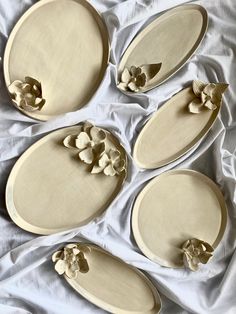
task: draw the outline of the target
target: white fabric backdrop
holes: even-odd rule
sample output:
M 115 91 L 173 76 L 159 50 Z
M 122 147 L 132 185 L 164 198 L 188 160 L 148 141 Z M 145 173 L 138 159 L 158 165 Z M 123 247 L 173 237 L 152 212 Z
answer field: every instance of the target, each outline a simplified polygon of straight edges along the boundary
M 122 54 L 136 33 L 161 12 L 185 1 L 181 0 L 109 0 L 92 0 L 93 5 L 102 12 L 110 33 L 111 43 L 111 57 L 104 81 L 93 99 L 80 111 L 67 114 L 45 123 L 35 121 L 23 115 L 12 106 L 4 84 L 2 68 L 2 58 L 7 38 L 14 24 L 21 15 L 36 0 L 0 0 L 0 183 L 0 301 L 0 313 L 6 314 L 47 313 L 53 314 L 94 313 L 105 313 L 75 293 L 54 271 L 50 256 L 62 243 L 84 239 L 94 242 L 127 262 L 147 272 L 160 292 L 163 302 L 163 313 L 174 314 L 196 313 L 201 314 L 236 314 L 236 255 L 234 251 L 236 244 L 236 206 L 235 185 L 236 153 L 235 149 L 236 129 L 236 101 L 235 82 L 236 64 L 235 60 L 236 38 L 236 0 L 214 0 L 192 1 L 202 4 L 209 12 L 209 28 L 205 38 L 197 52 L 178 73 L 159 87 L 143 95 L 126 96 L 117 90 L 115 85 L 116 67 Z M 116 134 L 124 145 L 129 155 L 130 163 L 128 180 L 120 194 L 108 208 L 105 214 L 84 227 L 58 234 L 38 237 L 22 230 L 12 223 L 7 213 L 4 198 L 6 181 L 12 167 L 17 159 L 30 145 L 49 132 L 61 127 L 75 124 L 88 118 L 97 125 L 107 127 Z M 197 170 L 207 175 L 219 184 L 224 194 L 228 207 L 229 219 L 225 236 L 217 249 L 213 261 L 205 266 L 197 273 L 160 267 L 143 256 L 136 245 L 130 227 L 130 219 L 133 202 L 139 191 L 151 178 L 168 169 L 185 167 Z M 132 163 L 131 151 L 138 133 L 149 116 L 169 98 L 196 78 L 212 82 L 230 82 L 230 88 L 225 94 L 220 117 L 210 132 L 195 151 L 166 167 L 157 170 L 140 172 Z

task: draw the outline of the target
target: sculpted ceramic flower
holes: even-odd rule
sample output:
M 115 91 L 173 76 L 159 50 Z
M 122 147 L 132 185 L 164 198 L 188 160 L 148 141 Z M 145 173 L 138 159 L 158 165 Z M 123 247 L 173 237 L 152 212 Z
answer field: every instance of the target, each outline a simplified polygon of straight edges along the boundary
M 222 95 L 228 86 L 228 84 L 222 83 L 213 83 L 205 84 L 204 82 L 198 81 L 193 81 L 193 91 L 196 97 L 188 106 L 189 111 L 192 113 L 200 113 L 204 108 L 210 110 L 214 110 L 218 108 L 220 106 L 222 98 Z
M 199 263 L 206 264 L 212 256 L 214 250 L 212 246 L 206 242 L 193 238 L 195 239 L 188 240 L 184 243 L 182 247 L 183 253 L 183 261 L 185 266 L 193 271 L 195 271 L 199 269 Z
M 130 91 L 137 92 L 139 91 L 141 87 L 144 87 L 147 81 L 147 78 L 145 73 L 143 73 L 141 67 L 139 67 L 131 66 L 130 70 L 129 71 L 126 67 L 124 70 L 121 75 L 121 81 L 119 85 L 120 88 L 124 90 L 125 90 L 129 89 Z
M 60 275 L 65 274 L 68 278 L 73 279 L 77 277 L 78 272 L 80 272 L 85 273 L 89 271 L 89 267 L 87 261 L 85 257 L 85 253 L 89 253 L 91 249 L 85 246 L 81 246 L 80 244 L 68 244 L 62 249 L 56 252 L 52 255 L 52 260 L 55 264 L 55 269 L 58 273 Z
M 79 158 L 87 164 L 92 164 L 92 162 L 100 156 L 105 150 L 105 143 L 106 135 L 105 131 L 102 130 L 96 127 L 91 124 L 85 123 L 83 129 L 77 136 L 70 135 L 65 138 L 63 142 L 66 147 L 71 148 L 75 148 L 79 149 Z
M 120 173 L 125 170 L 125 160 L 121 158 L 121 153 L 117 150 L 111 149 L 108 153 L 104 153 L 98 161 L 98 164 L 94 166 L 91 173 L 97 173 L 104 172 L 105 175 L 109 176 L 113 176 Z
M 157 63 L 155 64 L 146 64 L 138 67 L 134 66 L 131 66 L 130 69 L 126 68 L 125 68 L 121 74 L 121 81 L 118 85 L 119 88 L 123 90 L 129 90 L 133 92 L 138 92 L 144 87 L 145 87 L 148 82 L 149 81 L 159 72 L 162 65 L 162 63 Z
M 19 107 L 26 111 L 30 111 L 30 112 L 38 110 L 41 110 L 44 105 L 46 101 L 42 97 L 42 92 L 41 83 L 31 77 L 25 77 L 25 81 L 23 82 L 19 80 L 14 81 L 8 88 L 9 92 L 14 103 Z

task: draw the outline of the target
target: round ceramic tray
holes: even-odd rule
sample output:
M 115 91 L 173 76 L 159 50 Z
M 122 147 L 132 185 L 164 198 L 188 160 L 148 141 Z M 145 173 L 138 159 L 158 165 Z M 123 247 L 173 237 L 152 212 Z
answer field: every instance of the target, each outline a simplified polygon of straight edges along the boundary
M 215 110 L 204 110 L 198 114 L 193 114 L 188 111 L 188 104 L 196 97 L 191 87 L 189 87 L 176 94 L 159 109 L 146 124 L 141 131 L 135 143 L 133 153 L 134 160 L 139 167 L 146 169 L 152 169 L 160 167 L 174 161 L 185 154 L 195 146 L 207 133 L 213 125 L 220 111 L 221 102 Z
M 31 117 L 43 121 L 64 113 L 78 110 L 86 104 L 93 95 L 102 81 L 107 65 L 109 57 L 109 42 L 108 33 L 104 23 L 101 17 L 88 1 L 84 0 L 41 0 L 31 7 L 20 19 L 14 28 L 7 43 L 4 58 L 4 74 L 7 87 L 16 80 L 24 81 L 25 77 L 30 76 L 40 82 L 42 87 L 42 96 L 46 101 L 42 109 L 31 112 L 24 109 L 16 105 L 16 107 Z
M 220 190 L 213 181 L 201 173 L 190 170 L 175 170 L 160 175 L 147 184 L 138 196 L 134 205 L 132 217 L 132 226 L 135 239 L 140 249 L 147 257 L 163 266 L 170 267 L 179 268 L 183 267 L 182 251 L 181 248 L 184 242 L 190 239 L 195 238 L 205 241 L 216 248 L 222 238 L 226 226 L 227 216 L 227 208 L 222 194 Z
M 71 279 L 64 275 L 64 277 L 71 286 L 80 294 L 88 300 L 99 307 L 110 313 L 130 314 L 134 313 L 139 314 L 143 313 L 152 314 L 158 314 L 161 308 L 161 299 L 156 289 L 148 278 L 141 272 L 134 267 L 127 264 L 120 259 L 93 245 L 87 245 L 87 249 L 89 248 L 90 252 L 85 255 L 89 268 L 88 272 L 84 273 L 78 272 L 76 279 Z
M 92 164 L 87 164 L 79 159 L 79 152 L 77 148 L 73 148 L 69 149 L 63 145 L 63 140 L 72 134 L 80 134 L 82 126 L 76 126 L 61 129 L 51 133 L 40 140 L 30 147 L 19 159 L 14 166 L 11 172 L 7 183 L 6 192 L 6 203 L 9 214 L 13 221 L 21 228 L 34 233 L 41 234 L 49 234 L 83 225 L 87 223 L 106 209 L 119 192 L 126 177 L 126 170 L 122 171 L 119 175 L 110 176 L 103 173 L 91 173 L 92 169 Z M 119 151 L 121 156 L 126 163 L 126 153 L 117 140 L 110 132 L 105 131 L 107 135 L 105 144 L 107 151 L 114 149 Z
M 137 35 L 125 52 L 121 59 L 118 70 L 118 81 L 121 81 L 121 75 L 125 68 L 129 69 L 133 66 L 140 67 L 146 72 L 145 65 L 161 65 L 153 68 L 153 75 L 149 78 L 144 86 L 139 86 L 139 90 L 135 92 L 145 92 L 161 84 L 181 68 L 193 54 L 200 44 L 206 32 L 208 24 L 208 18 L 206 10 L 201 6 L 194 4 L 189 4 L 185 5 L 182 5 L 166 12 L 156 19 Z

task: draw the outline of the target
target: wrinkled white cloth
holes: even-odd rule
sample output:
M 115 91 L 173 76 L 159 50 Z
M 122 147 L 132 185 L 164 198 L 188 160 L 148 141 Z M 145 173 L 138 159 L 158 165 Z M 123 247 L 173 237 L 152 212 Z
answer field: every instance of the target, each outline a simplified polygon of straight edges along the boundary
M 212 0 L 192 1 L 203 5 L 209 13 L 209 28 L 201 45 L 193 57 L 168 81 L 146 94 L 127 96 L 121 93 L 116 87 L 116 70 L 121 56 L 135 35 L 139 31 L 160 13 L 176 5 L 188 2 L 181 0 L 109 0 L 93 0 L 92 3 L 102 14 L 109 30 L 111 45 L 111 56 L 104 80 L 94 97 L 83 109 L 73 113 L 69 113 L 47 122 L 38 122 L 23 115 L 12 106 L 5 87 L 2 68 L 4 49 L 9 33 L 18 19 L 36 0 L 0 0 L 0 184 L 0 314 L 24 314 L 35 313 L 44 314 L 105 313 L 104 311 L 91 304 L 72 289 L 55 273 L 50 255 L 65 242 L 84 240 L 93 242 L 127 262 L 146 272 L 160 292 L 163 303 L 162 313 L 173 314 L 195 313 L 200 314 L 236 314 L 236 256 L 235 252 L 236 240 L 235 176 L 236 162 L 236 61 L 235 57 L 236 47 L 236 0 Z M 73 125 L 87 119 L 115 133 L 125 147 L 129 156 L 129 173 L 127 181 L 119 195 L 108 208 L 104 214 L 84 227 L 48 236 L 37 236 L 22 230 L 11 221 L 7 213 L 4 198 L 6 180 L 17 158 L 33 143 L 49 132 L 61 127 Z M 164 268 L 152 262 L 141 253 L 134 240 L 130 225 L 130 220 L 133 202 L 138 193 L 149 180 L 162 172 L 173 168 L 189 168 L 202 172 L 217 182 L 223 192 L 227 203 L 229 219 L 224 237 L 216 251 L 214 259 L 195 273 L 184 270 Z M 132 163 L 132 148 L 139 132 L 146 121 L 165 101 L 184 87 L 189 85 L 193 78 L 211 82 L 228 82 L 230 87 L 225 94 L 220 116 L 212 129 L 195 150 L 167 166 L 157 170 L 141 171 Z

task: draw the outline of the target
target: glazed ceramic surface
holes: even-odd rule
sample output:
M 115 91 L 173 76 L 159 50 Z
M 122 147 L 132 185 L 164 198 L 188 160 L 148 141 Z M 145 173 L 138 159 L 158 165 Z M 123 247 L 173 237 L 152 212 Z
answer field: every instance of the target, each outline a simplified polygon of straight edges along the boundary
M 107 311 L 111 313 L 130 314 L 134 313 L 137 314 L 145 313 L 150 314 L 154 314 L 159 313 L 161 306 L 161 301 L 158 292 L 151 282 L 143 273 L 103 250 L 93 245 L 88 245 L 91 251 L 86 256 L 87 262 L 89 267 L 89 271 L 85 273 L 78 272 L 76 279 L 71 279 L 64 275 L 64 277 L 71 286 L 79 293 L 91 302 Z
M 226 226 L 227 216 L 227 208 L 222 194 L 220 190 L 213 181 L 201 173 L 190 170 L 176 170 L 162 174 L 150 181 L 140 193 L 137 198 L 134 205 L 132 217 L 132 226 L 135 239 L 140 249 L 147 257 L 163 266 L 170 267 L 179 268 L 183 267 L 182 252 L 181 247 L 186 240 L 194 238 L 200 239 L 207 242 L 216 248 L 222 238 Z
M 118 81 L 121 81 L 121 74 L 125 68 L 130 69 L 131 65 L 138 67 L 150 64 L 161 64 L 161 67 L 157 74 L 136 92 L 145 92 L 161 84 L 181 68 L 193 54 L 200 44 L 206 32 L 208 23 L 208 18 L 206 10 L 201 6 L 194 4 L 188 4 L 186 5 L 182 5 L 166 12 L 157 18 L 142 31 L 138 34 L 129 46 L 122 57 L 119 65 L 118 74 Z
M 6 189 L 6 203 L 8 211 L 13 221 L 22 228 L 28 231 L 40 234 L 48 234 L 68 229 L 88 223 L 91 219 L 100 214 L 106 209 L 120 190 L 126 175 L 124 171 L 121 175 L 107 176 L 103 173 L 91 174 L 91 166 L 83 162 L 79 159 L 78 150 L 75 148 L 68 149 L 63 145 L 63 141 L 68 135 L 75 134 L 81 130 L 81 126 L 73 126 L 55 131 L 41 139 L 29 148 L 18 160 L 12 170 L 9 177 Z M 125 160 L 126 153 L 117 140 L 111 133 L 106 131 L 107 135 L 106 144 L 108 149 L 118 149 Z
M 23 15 L 14 28 L 7 43 L 4 59 L 4 74 L 7 87 L 15 80 L 19 80 L 23 81 L 26 75 L 32 77 L 40 82 L 42 86 L 42 95 L 46 102 L 42 109 L 32 112 L 16 107 L 34 119 L 47 120 L 55 116 L 68 112 L 77 110 L 86 104 L 96 91 L 103 78 L 107 65 L 109 57 L 109 43 L 107 30 L 101 17 L 87 0 L 41 0 L 34 5 Z

